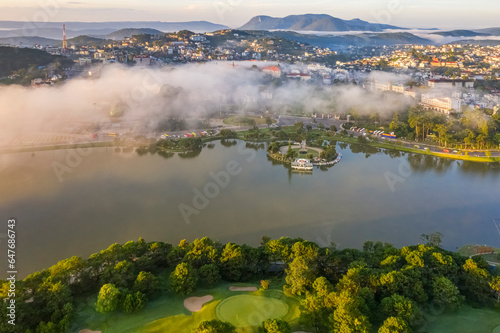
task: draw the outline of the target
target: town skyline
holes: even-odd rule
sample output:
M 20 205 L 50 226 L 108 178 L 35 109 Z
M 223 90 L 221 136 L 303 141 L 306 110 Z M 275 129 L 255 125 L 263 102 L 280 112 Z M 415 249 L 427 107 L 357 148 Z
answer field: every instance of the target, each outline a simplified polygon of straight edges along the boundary
M 362 0 L 350 1 L 349 3 L 331 4 L 324 1 L 295 1 L 291 3 L 281 0 L 276 0 L 271 3 L 252 2 L 237 0 L 205 1 L 201 0 L 187 2 L 171 1 L 166 4 L 156 0 L 146 0 L 138 4 L 132 2 L 111 0 L 67 1 L 51 0 L 41 1 L 25 0 L 19 1 L 7 0 L 0 3 L 0 20 L 56 22 L 61 21 L 101 22 L 118 21 L 157 21 L 170 22 L 193 21 L 208 21 L 214 23 L 227 25 L 231 28 L 238 28 L 255 16 L 262 15 L 280 17 L 310 13 L 325 14 L 347 20 L 357 18 L 374 23 L 387 24 L 410 28 L 436 28 L 441 29 L 464 28 L 485 28 L 499 26 L 494 14 L 500 12 L 500 4 L 485 0 L 479 0 L 473 3 L 466 1 L 442 1 L 438 3 L 428 0 L 420 1 L 417 5 L 404 0 L 374 1 Z

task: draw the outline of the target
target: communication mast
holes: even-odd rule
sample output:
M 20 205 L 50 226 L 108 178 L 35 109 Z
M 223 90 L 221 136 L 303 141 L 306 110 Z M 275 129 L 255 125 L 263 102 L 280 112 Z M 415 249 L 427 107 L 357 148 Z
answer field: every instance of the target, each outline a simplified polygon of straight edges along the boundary
M 65 24 L 63 24 L 63 46 L 62 44 L 63 53 L 67 53 L 68 47 L 67 41 L 65 28 Z

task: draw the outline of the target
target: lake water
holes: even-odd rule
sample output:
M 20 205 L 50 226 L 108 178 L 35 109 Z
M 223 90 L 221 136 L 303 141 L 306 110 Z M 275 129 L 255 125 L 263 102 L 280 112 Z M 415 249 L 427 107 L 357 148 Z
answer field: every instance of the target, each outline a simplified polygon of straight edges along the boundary
M 113 149 L 65 150 L 0 155 L 0 215 L 3 220 L 0 225 L 2 253 L 6 253 L 7 220 L 12 217 L 17 219 L 17 262 L 20 277 L 55 264 L 59 260 L 75 255 L 86 257 L 107 247 L 114 242 L 122 243 L 142 237 L 148 241 L 159 240 L 177 244 L 180 240 L 208 236 L 214 239 L 257 245 L 263 235 L 301 237 L 325 246 L 334 241 L 339 247 L 361 247 L 365 240 L 381 240 L 400 246 L 419 243 L 420 234 L 438 231 L 444 234 L 443 247 L 453 250 L 470 242 L 500 247 L 500 235 L 491 219 L 500 217 L 500 168 L 498 164 L 492 165 L 460 162 L 419 155 L 411 155 L 356 145 L 337 144 L 344 157 L 340 163 L 326 170 L 315 169 L 312 174 L 298 174 L 269 160 L 264 149 L 247 148 L 243 141 L 232 145 L 215 142 L 212 148 L 204 148 L 199 155 L 166 157 L 148 154 L 140 156 L 135 152 L 117 152 Z M 202 199 L 195 194 L 206 190 L 209 198 Z M 0 267 L 6 267 L 6 254 L 0 257 Z M 213 174 L 218 174 L 222 187 L 213 180 Z M 185 219 L 179 207 L 185 211 Z

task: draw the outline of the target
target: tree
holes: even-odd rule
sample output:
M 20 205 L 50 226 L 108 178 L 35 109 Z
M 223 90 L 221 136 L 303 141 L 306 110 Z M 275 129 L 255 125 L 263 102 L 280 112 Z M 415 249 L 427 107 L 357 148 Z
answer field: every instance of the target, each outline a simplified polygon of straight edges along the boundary
M 218 284 L 221 278 L 220 271 L 218 266 L 214 264 L 208 264 L 203 266 L 198 270 L 199 282 L 200 282 L 209 287 L 212 287 Z
M 316 275 L 316 271 L 312 264 L 310 260 L 302 256 L 297 256 L 289 265 L 288 269 L 286 271 L 286 279 L 287 285 L 284 286 L 284 292 L 293 295 L 301 295 L 305 293 L 312 285 L 314 281 Z
M 113 312 L 118 307 L 121 295 L 120 292 L 116 286 L 112 284 L 106 284 L 101 287 L 99 292 L 98 297 L 96 304 L 96 309 L 98 312 L 105 313 Z
M 241 277 L 241 275 L 245 265 L 245 261 L 243 257 L 241 248 L 239 245 L 232 243 L 227 243 L 224 249 L 220 259 L 221 267 L 221 273 L 224 279 L 230 281 L 238 281 Z
M 335 296 L 335 301 L 336 308 L 334 313 L 330 317 L 330 321 L 332 322 L 334 330 L 330 332 L 349 333 L 369 333 L 371 330 L 371 325 L 367 317 L 360 311 L 363 301 L 359 296 L 351 294 L 349 290 L 344 290 Z
M 442 233 L 438 232 L 433 232 L 435 233 L 427 234 L 422 234 L 420 238 L 421 240 L 426 241 L 427 241 L 427 245 L 430 246 L 440 247 L 442 241 L 443 235 Z
M 222 129 L 219 134 L 220 136 L 232 138 L 236 137 L 236 132 L 229 129 Z
M 500 303 L 500 276 L 496 276 L 490 283 L 491 288 L 496 292 L 497 296 L 497 302 Z
M 110 283 L 115 285 L 119 287 L 127 287 L 129 283 L 133 281 L 135 275 L 133 265 L 128 260 L 119 261 L 115 266 L 107 267 L 103 273 L 101 279 L 102 282 Z
M 214 320 L 207 321 L 201 322 L 198 326 L 198 327 L 193 330 L 193 333 L 234 333 L 236 328 L 231 324 L 229 323 L 214 319 Z
M 309 124 L 307 125 L 306 126 L 307 131 L 311 131 L 312 129 L 312 125 Z
M 273 121 L 270 117 L 266 117 L 265 122 L 266 120 L 266 124 L 269 126 L 272 125 Z
M 318 126 L 319 129 L 322 130 L 323 130 L 325 126 L 324 125 L 323 123 L 319 123 Z
M 195 239 L 191 245 L 189 250 L 185 256 L 184 261 L 188 262 L 195 268 L 199 268 L 204 265 L 209 264 L 215 263 L 218 258 L 218 252 L 213 241 L 209 237 L 204 237 L 200 239 Z
M 198 279 L 197 272 L 192 266 L 187 263 L 182 263 L 177 265 L 175 269 L 170 276 L 170 286 L 171 290 L 179 294 L 186 295 L 190 294 L 196 287 Z
M 275 154 L 279 152 L 280 147 L 278 143 L 277 142 L 273 142 L 269 144 L 268 149 L 269 152 Z
M 317 296 L 321 298 L 327 297 L 333 290 L 333 286 L 332 285 L 326 278 L 322 276 L 323 277 L 319 277 L 314 281 L 313 285 L 313 289 Z
M 259 329 L 259 332 L 264 333 L 292 333 L 291 329 L 287 321 L 271 318 L 264 321 Z
M 270 281 L 268 280 L 261 280 L 261 283 L 260 283 L 263 290 L 268 290 L 270 283 Z
M 134 290 L 142 293 L 146 295 L 151 297 L 157 295 L 160 291 L 160 281 L 153 273 L 141 271 L 138 275 L 134 283 Z
M 410 299 L 406 297 L 396 294 L 394 294 L 381 300 L 381 309 L 384 314 L 390 317 L 395 317 L 400 318 L 413 325 L 417 324 L 422 320 L 423 316 L 422 312 L 414 302 Z
M 438 303 L 443 305 L 447 310 L 452 311 L 458 309 L 463 302 L 463 298 L 460 294 L 458 289 L 450 280 L 445 277 L 439 277 L 434 280 L 433 285 L 433 290 L 434 300 Z
M 141 310 L 146 305 L 147 299 L 145 294 L 140 292 L 136 292 L 135 294 L 127 294 L 125 297 L 122 307 L 125 312 L 130 313 L 132 312 Z
M 408 325 L 403 319 L 396 317 L 389 317 L 384 321 L 383 325 L 379 328 L 378 333 L 408 333 L 412 332 L 411 328 Z
M 134 297 L 132 294 L 127 294 L 125 297 L 124 301 L 122 306 L 124 311 L 128 313 L 133 313 L 131 312 L 135 311 Z
M 335 125 L 331 125 L 330 127 L 330 131 L 335 132 L 337 132 L 337 127 Z

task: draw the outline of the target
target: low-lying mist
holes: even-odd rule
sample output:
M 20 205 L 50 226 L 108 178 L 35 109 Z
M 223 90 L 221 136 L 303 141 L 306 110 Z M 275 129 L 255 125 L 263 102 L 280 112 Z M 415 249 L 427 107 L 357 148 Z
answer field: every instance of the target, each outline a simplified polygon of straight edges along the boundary
M 219 115 L 221 110 L 239 113 L 250 111 L 254 112 L 289 113 L 307 113 L 311 112 L 326 113 L 347 112 L 353 108 L 358 112 L 377 112 L 381 114 L 388 114 L 400 110 L 413 102 L 401 95 L 368 92 L 362 86 L 352 85 L 319 86 L 302 82 L 290 81 L 281 84 L 253 66 L 263 67 L 261 63 L 247 62 L 234 64 L 228 63 L 190 64 L 163 69 L 146 69 L 125 67 L 118 65 L 110 65 L 101 70 L 93 69 L 90 78 L 74 78 L 60 85 L 38 88 L 15 86 L 0 87 L 0 122 L 5 125 L 2 131 L 2 135 L 39 132 L 67 132 L 86 124 L 99 124 L 119 121 L 123 123 L 135 123 L 145 130 L 154 130 L 160 121 L 169 118 L 205 118 Z M 117 116 L 113 119 L 109 114 Z

